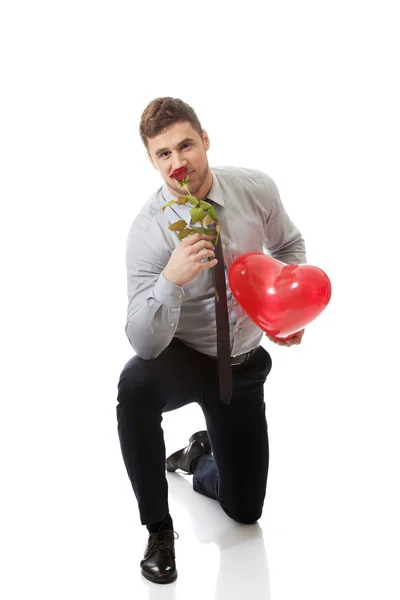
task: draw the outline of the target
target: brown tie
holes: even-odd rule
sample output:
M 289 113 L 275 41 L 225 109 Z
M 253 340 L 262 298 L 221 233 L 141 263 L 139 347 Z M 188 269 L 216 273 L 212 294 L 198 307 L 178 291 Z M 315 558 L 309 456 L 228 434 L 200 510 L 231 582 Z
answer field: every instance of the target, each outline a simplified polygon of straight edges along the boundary
M 215 247 L 215 256 L 218 261 L 214 269 L 216 289 L 219 297 L 219 301 L 215 300 L 217 335 L 217 353 L 220 394 L 221 401 L 229 405 L 232 397 L 232 374 L 231 361 L 230 338 L 230 329 L 227 303 L 224 258 L 223 256 L 221 235 L 220 234 L 218 243 Z M 207 226 L 210 229 L 215 230 L 215 224 Z M 206 199 L 211 203 L 213 201 Z

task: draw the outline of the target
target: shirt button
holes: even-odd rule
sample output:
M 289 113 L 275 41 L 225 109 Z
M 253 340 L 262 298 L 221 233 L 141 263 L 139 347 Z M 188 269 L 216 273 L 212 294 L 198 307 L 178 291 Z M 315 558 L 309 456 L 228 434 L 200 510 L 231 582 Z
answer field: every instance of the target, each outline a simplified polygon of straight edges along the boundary
M 171 322 L 170 325 L 172 327 L 176 326 L 175 325 L 175 323 Z

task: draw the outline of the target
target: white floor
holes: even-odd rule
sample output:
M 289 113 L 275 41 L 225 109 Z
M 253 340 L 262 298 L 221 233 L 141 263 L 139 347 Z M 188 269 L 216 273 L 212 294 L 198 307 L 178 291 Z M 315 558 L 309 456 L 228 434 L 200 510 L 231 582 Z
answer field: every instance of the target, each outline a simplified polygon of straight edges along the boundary
M 136 502 L 122 461 L 116 429 L 115 410 L 115 376 L 121 364 L 120 357 L 93 391 L 91 379 L 82 377 L 79 391 L 73 378 L 64 377 L 65 388 L 55 395 L 49 392 L 62 373 L 49 374 L 48 389 L 28 402 L 30 389 L 39 389 L 38 383 L 44 379 L 38 364 L 18 380 L 25 402 L 22 412 L 16 400 L 8 405 L 9 419 L 2 421 L 3 477 L 1 542 L 2 554 L 1 598 L 19 600 L 26 597 L 63 600 L 143 600 L 147 599 L 280 600 L 400 600 L 399 557 L 398 428 L 394 408 L 395 400 L 389 389 L 378 395 L 371 380 L 368 399 L 365 387 L 357 393 L 350 380 L 345 388 L 343 380 L 355 363 L 342 364 L 342 378 L 334 380 L 331 357 L 311 366 L 309 353 L 317 345 L 311 327 L 302 350 L 271 348 L 275 363 L 265 389 L 271 450 L 270 472 L 263 517 L 253 526 L 239 525 L 226 516 L 217 502 L 193 492 L 191 475 L 168 474 L 170 508 L 176 533 L 177 582 L 162 587 L 142 578 L 139 565 L 147 540 L 147 530 L 140 524 Z M 167 454 L 186 445 L 189 435 L 204 427 L 203 415 L 196 404 L 164 415 L 163 424 Z M 76 377 L 88 367 L 79 361 L 70 363 Z M 98 356 L 100 374 L 105 367 Z M 67 374 L 66 362 L 59 368 Z

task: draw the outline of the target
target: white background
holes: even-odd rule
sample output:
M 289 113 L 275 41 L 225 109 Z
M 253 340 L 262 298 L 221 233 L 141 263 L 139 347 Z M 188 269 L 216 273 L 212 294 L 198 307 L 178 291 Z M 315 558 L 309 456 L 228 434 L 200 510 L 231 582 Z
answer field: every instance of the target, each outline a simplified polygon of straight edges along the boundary
M 287 2 L 150 2 L 28 2 L 5 0 L 0 10 L 1 322 L 1 595 L 3 599 L 188 598 L 317 599 L 399 599 L 399 534 L 398 307 L 399 279 L 397 207 L 399 200 L 399 25 L 394 2 Z M 118 375 L 133 353 L 124 333 L 126 309 L 125 242 L 133 217 L 162 181 L 147 160 L 138 132 L 140 116 L 150 99 L 167 95 L 181 98 L 193 106 L 210 137 L 209 165 L 233 165 L 262 169 L 276 181 L 286 208 L 306 240 L 308 261 L 326 271 L 332 281 L 332 301 L 324 313 L 307 328 L 301 347 L 282 348 L 265 341 L 274 363 L 265 390 L 271 449 L 271 467 L 264 513 L 259 525 L 265 542 L 247 541 L 226 543 L 238 530 L 215 502 L 194 493 L 184 475 L 171 477 L 171 513 L 180 538 L 177 542 L 178 581 L 166 587 L 146 583 L 140 578 L 139 563 L 147 539 L 120 453 L 115 414 Z M 180 448 L 204 422 L 199 407 L 192 405 L 163 417 L 168 453 Z

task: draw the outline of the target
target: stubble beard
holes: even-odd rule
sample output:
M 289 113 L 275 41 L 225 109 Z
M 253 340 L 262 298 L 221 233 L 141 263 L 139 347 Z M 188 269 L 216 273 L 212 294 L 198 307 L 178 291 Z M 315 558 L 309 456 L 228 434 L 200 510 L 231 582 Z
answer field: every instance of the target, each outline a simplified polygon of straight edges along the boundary
M 190 192 L 193 196 L 196 196 L 197 192 L 200 190 L 207 178 L 208 170 L 208 163 L 204 169 L 204 170 L 200 179 L 200 181 L 194 188 L 189 179 L 189 184 L 188 182 L 187 186 Z M 186 195 L 186 190 L 182 187 L 168 186 L 176 192 L 179 196 Z

